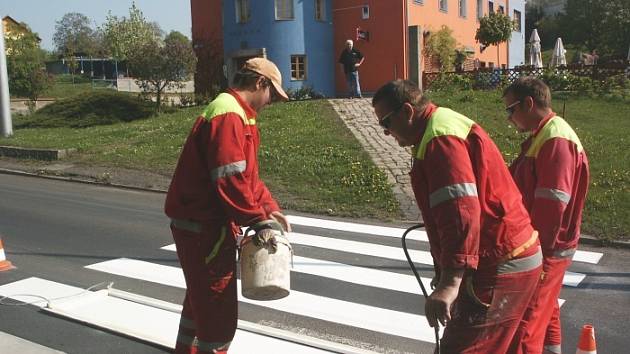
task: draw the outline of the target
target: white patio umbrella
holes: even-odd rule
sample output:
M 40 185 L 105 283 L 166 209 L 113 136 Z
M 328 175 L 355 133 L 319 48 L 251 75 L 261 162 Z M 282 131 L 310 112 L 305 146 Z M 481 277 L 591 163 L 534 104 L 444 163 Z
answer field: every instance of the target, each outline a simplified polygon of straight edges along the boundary
M 543 68 L 541 49 L 540 38 L 538 34 L 537 29 L 533 29 L 529 42 L 530 44 L 530 57 L 529 64 L 537 68 Z
M 566 59 L 566 51 L 564 48 L 561 38 L 557 38 L 551 59 L 550 66 L 551 67 L 555 67 L 565 65 L 567 64 Z

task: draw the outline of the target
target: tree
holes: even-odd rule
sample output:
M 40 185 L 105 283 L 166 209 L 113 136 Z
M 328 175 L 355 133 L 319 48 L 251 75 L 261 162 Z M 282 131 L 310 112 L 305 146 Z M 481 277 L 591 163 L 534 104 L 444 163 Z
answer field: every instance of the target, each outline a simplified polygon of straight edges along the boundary
M 33 103 L 51 86 L 51 80 L 45 69 L 44 58 L 46 53 L 39 46 L 39 41 L 36 35 L 29 30 L 18 36 L 6 38 L 7 68 L 11 94 L 22 97 L 28 97 Z M 13 32 L 18 32 L 14 29 Z M 27 27 L 25 24 L 21 24 Z
M 117 16 L 112 16 L 110 12 L 102 29 L 104 34 L 105 41 L 113 57 L 118 60 L 126 60 L 129 56 L 140 48 L 146 47 L 160 41 L 162 32 L 158 24 L 147 21 L 141 11 L 136 6 L 133 2 L 129 12 L 129 17 L 118 18 Z
M 53 38 L 57 52 L 65 58 L 78 55 L 92 55 L 96 46 L 95 40 L 94 31 L 91 27 L 91 22 L 88 17 L 80 13 L 66 13 L 60 20 L 56 22 L 55 31 Z
M 611 0 L 607 1 L 593 0 L 567 0 L 565 12 L 561 17 L 560 23 L 564 33 L 565 42 L 577 45 L 584 45 L 590 50 L 597 49 L 601 58 L 626 58 L 630 39 L 630 0 Z
M 500 60 L 499 51 L 499 44 L 503 42 L 507 42 L 511 37 L 514 26 L 514 24 L 510 17 L 502 13 L 496 12 L 492 12 L 480 19 L 480 25 L 476 33 L 475 39 L 484 46 L 497 45 L 497 66 Z
M 185 36 L 178 32 L 174 31 L 168 34 L 162 43 L 158 41 L 144 43 L 139 49 L 128 53 L 128 61 L 132 74 L 137 80 L 138 85 L 146 92 L 152 93 L 156 95 L 157 111 L 161 109 L 161 98 L 165 89 L 170 88 L 179 88 L 183 86 L 182 82 L 188 79 L 194 71 L 196 60 L 190 41 Z
M 437 57 L 440 63 L 440 71 L 450 71 L 453 69 L 454 61 L 456 54 L 456 47 L 457 43 L 452 34 L 452 30 L 446 26 L 443 25 L 439 31 L 431 33 L 428 37 L 426 43 L 426 48 L 427 54 Z

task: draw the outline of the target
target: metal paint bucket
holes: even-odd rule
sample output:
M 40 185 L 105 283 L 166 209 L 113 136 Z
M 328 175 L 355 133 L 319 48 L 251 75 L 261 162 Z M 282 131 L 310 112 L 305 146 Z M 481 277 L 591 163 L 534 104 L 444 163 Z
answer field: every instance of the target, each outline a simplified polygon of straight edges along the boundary
M 277 250 L 274 252 L 272 247 L 266 245 L 258 246 L 253 243 L 251 236 L 247 236 L 249 229 L 240 244 L 241 282 L 242 290 L 242 295 L 247 298 L 255 300 L 275 300 L 283 298 L 289 295 L 290 289 L 290 276 L 293 252 L 290 244 L 283 231 L 274 230 L 277 243 Z

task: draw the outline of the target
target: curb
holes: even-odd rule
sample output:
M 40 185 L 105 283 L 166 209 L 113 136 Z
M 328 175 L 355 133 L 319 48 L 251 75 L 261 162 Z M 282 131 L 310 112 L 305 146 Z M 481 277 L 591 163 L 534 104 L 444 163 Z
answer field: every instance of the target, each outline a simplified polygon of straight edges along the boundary
M 24 158 L 40 160 L 51 161 L 56 160 L 60 160 L 66 158 L 77 150 L 73 148 L 69 149 L 45 149 L 25 148 L 10 146 L 0 146 L 0 156 L 8 157 L 13 158 Z
M 133 186 L 113 183 L 106 183 L 93 180 L 70 177 L 66 177 L 42 174 L 27 172 L 23 171 L 0 168 L 0 174 L 6 174 L 20 176 L 40 178 L 69 182 L 73 182 L 94 185 L 107 186 L 115 188 L 138 191 L 150 192 L 154 193 L 165 194 L 167 190 Z M 580 237 L 579 244 L 603 247 L 608 247 L 610 246 L 618 248 L 630 249 L 630 241 L 612 240 L 602 240 L 590 235 L 582 234 Z M 409 220 L 397 220 L 392 223 L 406 224 L 417 223 L 417 221 Z M 328 217 L 325 215 L 318 215 L 321 217 Z

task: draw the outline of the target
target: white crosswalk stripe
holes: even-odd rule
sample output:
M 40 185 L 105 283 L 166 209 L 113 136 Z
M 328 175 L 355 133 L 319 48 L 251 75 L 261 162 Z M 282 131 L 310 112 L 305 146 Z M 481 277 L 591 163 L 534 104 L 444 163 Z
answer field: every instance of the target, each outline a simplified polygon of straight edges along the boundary
M 405 230 L 401 228 L 370 225 L 296 216 L 289 216 L 290 220 L 301 231 L 289 234 L 290 243 L 297 247 L 292 272 L 297 278 L 306 276 L 324 279 L 335 287 L 342 289 L 352 284 L 388 294 L 393 298 L 412 295 L 421 296 L 419 286 L 410 271 L 376 266 L 366 267 L 377 259 L 388 264 L 407 264 L 400 246 L 391 246 L 393 238 L 400 239 Z M 418 297 L 418 304 L 404 311 L 390 309 L 382 306 L 389 298 L 378 304 L 366 304 L 310 293 L 299 288 L 292 289 L 289 297 L 274 301 L 255 301 L 239 296 L 239 301 L 271 310 L 298 316 L 326 321 L 355 328 L 427 343 L 434 343 L 433 331 L 428 325 L 425 317 L 420 315 L 422 303 Z M 105 261 L 87 265 L 85 268 L 105 273 L 154 283 L 184 290 L 185 284 L 181 268 L 131 258 L 114 258 Z M 421 282 L 430 290 L 430 273 L 426 272 L 427 266 L 433 266 L 433 261 L 428 246 L 426 233 L 420 229 L 409 233 L 408 239 L 413 241 L 413 249 L 409 249 L 414 263 L 425 266 Z M 21 286 L 45 286 L 46 297 L 66 297 L 78 293 L 80 289 L 46 281 L 40 279 L 18 284 L 18 282 L 0 286 L 0 297 L 18 293 Z M 600 253 L 578 251 L 574 257 L 574 262 L 597 264 L 604 255 Z M 585 274 L 567 271 L 563 281 L 564 286 L 577 287 L 587 278 Z M 268 340 L 244 331 L 239 331 L 235 343 Z M 34 302 L 39 306 L 45 306 L 46 301 L 17 296 L 12 298 L 26 302 Z M 176 330 L 176 324 L 172 324 L 171 314 L 168 320 L 171 326 L 166 341 L 172 341 L 171 337 Z M 175 251 L 175 244 L 160 247 L 164 250 Z M 231 350 L 231 353 L 244 353 L 251 349 Z M 350 258 L 362 266 L 348 264 Z M 318 353 L 323 351 L 312 350 L 298 353 Z M 322 251 L 326 253 L 326 259 L 320 259 Z M 561 306 L 566 300 L 559 299 Z

